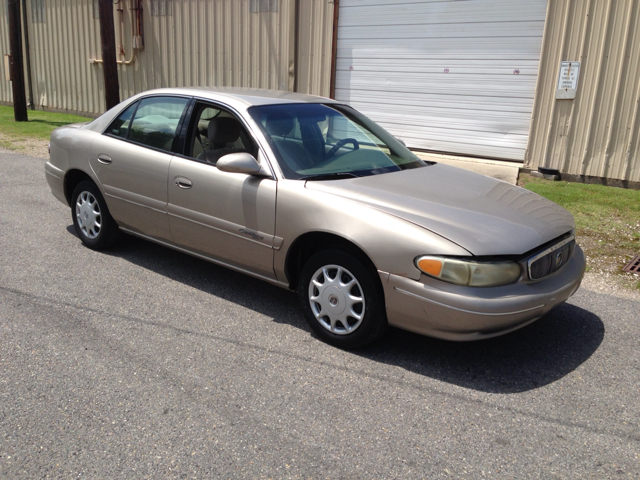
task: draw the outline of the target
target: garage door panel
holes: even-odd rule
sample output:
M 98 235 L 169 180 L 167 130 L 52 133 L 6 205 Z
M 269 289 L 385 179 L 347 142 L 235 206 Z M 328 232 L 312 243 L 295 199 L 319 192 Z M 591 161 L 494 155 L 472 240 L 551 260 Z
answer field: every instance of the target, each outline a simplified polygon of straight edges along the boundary
M 501 149 L 511 149 L 515 150 L 521 148 L 523 140 L 526 144 L 526 139 L 516 136 L 501 136 L 496 134 L 491 137 L 486 136 L 478 137 L 470 135 L 463 136 L 462 134 L 457 135 L 458 132 L 445 131 L 436 127 L 427 130 L 441 136 L 438 144 L 467 144 L 467 149 L 470 154 L 474 153 L 479 148 L 489 148 L 493 145 L 497 145 Z M 419 140 L 421 138 L 414 133 L 412 134 L 411 130 L 406 130 L 403 132 L 396 132 L 399 138 L 403 138 Z M 428 141 L 424 141 L 425 148 L 437 150 L 437 148 L 433 148 L 436 144 L 429 143 Z
M 451 109 L 445 108 L 432 109 L 426 113 L 420 109 L 413 108 L 409 106 L 386 104 L 388 105 L 379 105 L 380 118 L 386 121 L 389 115 L 395 115 L 399 122 L 412 122 L 418 125 L 427 121 L 434 119 L 440 122 L 445 121 L 449 121 L 456 122 L 465 121 L 470 118 L 477 122 L 482 122 L 484 130 L 490 131 L 495 128 L 486 125 L 491 121 L 506 124 L 512 123 L 511 127 L 514 128 L 513 119 L 525 122 L 528 117 L 528 113 L 495 112 L 487 109 L 485 110 Z M 529 130 L 518 127 L 523 134 L 527 134 Z M 455 128 L 454 124 L 451 128 Z
M 494 22 L 503 17 L 496 15 L 496 11 L 518 10 L 518 18 L 511 21 L 544 21 L 545 11 L 540 9 L 536 2 L 519 1 L 515 2 L 510 0 L 500 1 L 483 0 L 465 1 L 454 0 L 449 2 L 416 0 L 411 2 L 405 1 L 388 0 L 384 1 L 355 1 L 340 2 L 340 18 L 344 17 L 350 24 L 357 22 L 362 24 L 377 25 L 380 15 L 385 15 L 388 20 L 384 25 L 401 25 L 421 23 L 426 25 L 447 23 L 454 24 L 472 21 L 477 22 Z M 421 22 L 417 22 L 417 17 L 424 17 Z
M 539 63 L 540 50 L 546 10 L 546 0 L 517 1 L 510 0 L 431 1 L 342 0 L 340 4 L 337 53 L 336 98 L 349 103 L 407 142 L 410 147 L 519 160 L 524 159 Z
M 401 132 L 390 132 L 405 141 L 411 141 L 417 144 L 417 148 L 442 152 L 454 152 L 452 146 L 458 146 L 461 150 L 456 152 L 457 154 L 477 156 L 485 156 L 491 158 L 509 158 L 505 155 L 512 155 L 521 149 L 524 142 L 526 149 L 526 138 L 523 139 L 511 136 L 506 136 L 502 137 L 498 135 L 476 139 L 463 136 L 449 135 L 444 134 L 437 142 L 431 141 L 421 135 L 411 135 Z M 433 135 L 442 133 L 434 130 L 427 132 Z M 495 155 L 496 152 L 503 155 Z
M 420 128 L 432 127 L 437 128 L 446 122 L 448 130 L 464 130 L 473 133 L 473 136 L 484 136 L 491 133 L 527 135 L 529 130 L 516 127 L 510 118 L 504 118 L 502 125 L 496 122 L 494 127 L 490 129 L 487 126 L 487 120 L 488 116 L 476 115 L 469 117 L 435 116 L 414 116 L 407 114 L 395 114 L 386 112 L 381 114 L 380 121 L 390 126 L 401 126 L 414 127 L 418 132 Z M 498 132 L 500 126 L 502 130 Z
M 449 75 L 514 75 L 514 61 L 495 62 L 488 66 L 486 61 L 474 63 L 470 60 L 446 61 L 432 62 L 415 62 L 404 67 L 403 71 L 408 73 L 427 74 L 442 76 L 445 68 L 449 68 Z M 364 59 L 359 54 L 356 63 L 354 58 L 345 57 L 340 59 L 336 64 L 336 70 L 341 71 L 352 71 L 376 73 L 397 73 L 397 67 L 391 59 L 387 58 Z M 521 77 L 528 76 L 537 78 L 538 62 L 534 60 L 518 60 L 518 73 Z
M 346 40 L 351 38 L 380 40 L 385 39 L 398 39 L 398 29 L 403 29 L 401 38 L 406 40 L 462 38 L 480 38 L 487 37 L 495 40 L 495 38 L 520 36 L 525 37 L 535 37 L 542 22 L 537 21 L 533 22 L 510 22 L 506 24 L 493 22 L 489 23 L 449 24 L 430 24 L 427 29 L 424 25 L 410 25 L 394 26 L 383 28 L 367 26 L 344 28 L 340 36 Z
M 515 59 L 521 56 L 519 52 L 531 59 L 539 59 L 540 38 L 535 37 L 504 37 L 500 38 L 490 37 L 453 37 L 445 39 L 437 38 L 403 39 L 394 42 L 387 39 L 387 44 L 381 44 L 377 49 L 379 53 L 393 57 L 397 54 L 414 55 L 417 51 L 423 54 L 427 52 L 437 52 L 442 55 L 453 55 L 464 58 L 479 58 L 483 57 L 488 60 L 501 59 L 503 55 L 510 55 Z M 345 39 L 339 36 L 339 40 L 346 43 L 338 43 L 338 57 L 351 56 L 350 50 L 358 48 L 371 51 L 372 45 L 378 39 L 369 37 Z
M 501 97 L 497 100 L 501 103 L 496 103 L 495 99 L 490 97 L 484 98 L 462 95 L 445 95 L 421 92 L 408 95 L 404 92 L 389 92 L 384 98 L 376 99 L 375 103 L 382 109 L 389 107 L 399 107 L 418 110 L 443 108 L 450 110 L 460 109 L 472 111 L 487 111 L 521 113 L 530 114 L 530 100 L 526 98 L 510 97 Z M 366 90 L 354 92 L 336 90 L 337 96 L 345 97 L 349 95 L 350 101 L 356 102 L 360 104 L 370 102 L 371 96 Z M 470 102 L 474 103 L 470 107 Z
M 535 79 L 527 80 L 519 80 L 511 84 L 507 93 L 500 84 L 501 79 L 490 79 L 484 80 L 474 77 L 467 79 L 457 79 L 450 76 L 444 81 L 439 78 L 431 79 L 426 76 L 422 79 L 409 79 L 393 75 L 384 76 L 372 74 L 350 75 L 346 72 L 337 71 L 336 76 L 337 82 L 348 82 L 349 90 L 364 90 L 372 92 L 404 92 L 408 94 L 420 93 L 426 91 L 433 93 L 456 95 L 457 93 L 465 95 L 484 97 L 500 97 L 504 94 L 509 96 L 529 98 L 532 103 L 535 87 Z

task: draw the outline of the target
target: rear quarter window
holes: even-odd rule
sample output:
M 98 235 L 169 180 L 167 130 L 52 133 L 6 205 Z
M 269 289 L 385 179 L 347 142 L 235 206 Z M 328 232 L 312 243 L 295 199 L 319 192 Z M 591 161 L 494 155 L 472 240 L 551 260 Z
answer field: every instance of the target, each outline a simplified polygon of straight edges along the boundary
M 123 138 L 127 137 L 129 128 L 133 114 L 139 102 L 135 102 L 120 114 L 110 125 L 104 133 L 112 135 Z

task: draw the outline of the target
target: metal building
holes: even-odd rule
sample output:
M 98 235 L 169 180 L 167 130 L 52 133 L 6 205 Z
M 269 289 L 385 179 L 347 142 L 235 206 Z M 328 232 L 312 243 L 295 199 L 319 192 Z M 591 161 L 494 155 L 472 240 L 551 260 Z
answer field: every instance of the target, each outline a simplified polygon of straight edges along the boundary
M 541 58 L 536 97 L 525 163 L 526 168 L 536 169 L 541 166 L 559 170 L 565 178 L 580 177 L 585 180 L 605 179 L 610 183 L 625 185 L 640 182 L 640 0 L 554 0 L 549 2 Z M 557 99 L 556 94 L 560 73 L 559 69 L 561 61 L 580 62 L 580 70 L 575 99 Z
M 322 0 L 120 0 L 113 3 L 121 99 L 152 88 L 198 85 L 205 86 L 239 86 L 288 90 L 328 96 L 331 56 L 331 42 L 334 2 Z M 95 116 L 105 110 L 98 9 L 98 0 L 20 0 L 26 4 L 29 53 L 34 107 L 42 109 L 59 110 Z M 0 10 L 0 49 L 3 54 L 9 53 L 6 7 Z M 12 103 L 11 85 L 7 80 L 0 83 L 0 103 Z
M 586 180 L 603 179 L 625 185 L 640 185 L 640 0 L 331 0 L 118 0 L 114 7 L 121 98 L 155 87 L 193 85 L 229 85 L 291 90 L 334 97 L 352 104 L 416 149 L 511 160 L 531 169 L 546 167 L 559 170 L 567 177 Z M 21 0 L 25 6 L 32 96 L 34 107 L 96 115 L 104 111 L 104 100 L 97 0 Z M 6 8 L 0 8 L 0 54 L 9 53 Z M 11 104 L 10 82 L 0 80 L 0 103 Z M 4 62 L 0 64 L 0 79 L 5 78 Z

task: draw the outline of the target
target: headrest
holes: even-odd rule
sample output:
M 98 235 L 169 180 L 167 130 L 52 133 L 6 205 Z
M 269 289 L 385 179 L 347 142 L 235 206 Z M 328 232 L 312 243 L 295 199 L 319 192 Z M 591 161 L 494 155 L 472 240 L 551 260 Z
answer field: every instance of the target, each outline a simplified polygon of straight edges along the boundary
M 294 125 L 294 121 L 293 117 L 289 114 L 284 112 L 275 112 L 267 115 L 265 122 L 265 128 L 269 134 L 273 135 L 282 136 L 286 135 L 293 129 Z
M 225 117 L 217 117 L 210 120 L 208 127 L 208 138 L 211 143 L 224 143 L 235 142 L 240 135 L 241 129 L 241 125 L 235 118 Z

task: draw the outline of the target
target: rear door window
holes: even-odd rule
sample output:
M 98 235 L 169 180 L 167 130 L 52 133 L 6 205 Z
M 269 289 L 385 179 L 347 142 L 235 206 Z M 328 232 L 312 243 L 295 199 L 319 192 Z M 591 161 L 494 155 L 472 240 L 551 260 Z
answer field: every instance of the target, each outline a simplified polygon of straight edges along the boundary
M 149 97 L 141 100 L 132 121 L 126 138 L 131 141 L 154 148 L 171 152 L 173 143 L 180 120 L 189 101 L 189 98 L 171 97 Z

